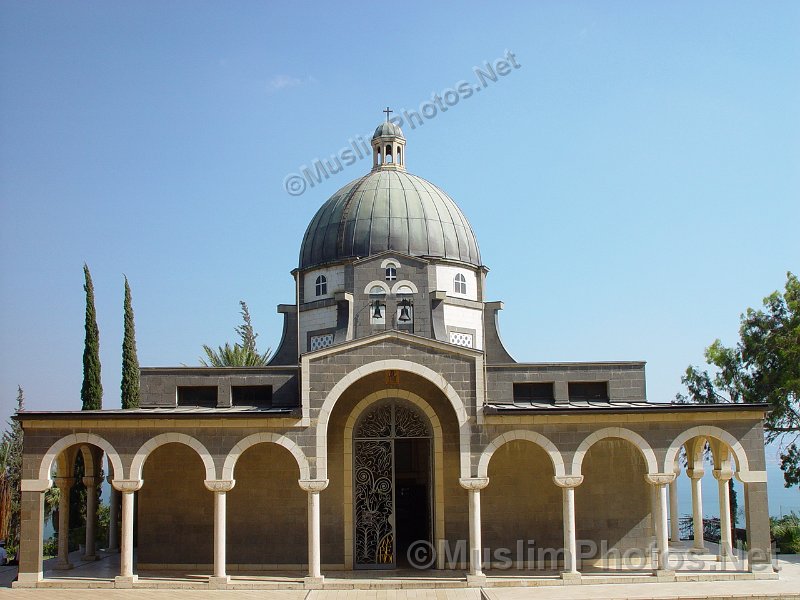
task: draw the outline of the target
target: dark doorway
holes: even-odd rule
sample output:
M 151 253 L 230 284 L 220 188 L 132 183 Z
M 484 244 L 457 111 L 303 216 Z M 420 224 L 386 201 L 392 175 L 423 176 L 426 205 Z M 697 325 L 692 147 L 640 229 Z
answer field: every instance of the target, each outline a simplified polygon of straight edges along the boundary
M 354 429 L 353 444 L 353 459 L 354 569 L 387 569 L 410 566 L 408 558 L 409 549 L 418 541 L 430 543 L 432 530 L 431 447 L 431 428 L 426 416 L 410 403 L 399 399 L 390 399 L 381 403 L 362 415 Z
M 431 542 L 431 495 L 430 491 L 431 455 L 430 439 L 419 438 L 395 439 L 395 475 L 396 529 L 397 543 L 396 565 L 401 568 L 410 568 L 408 552 L 413 544 L 420 541 Z

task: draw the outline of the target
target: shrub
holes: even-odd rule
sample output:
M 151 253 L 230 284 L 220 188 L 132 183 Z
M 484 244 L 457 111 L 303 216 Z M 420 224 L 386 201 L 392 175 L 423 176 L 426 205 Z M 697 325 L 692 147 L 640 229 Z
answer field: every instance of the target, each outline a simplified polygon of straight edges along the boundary
M 58 552 L 58 545 L 57 534 L 43 541 L 43 555 L 45 559 L 57 556 Z
M 800 553 L 800 516 L 793 512 L 780 518 L 770 518 L 771 533 L 781 553 L 790 554 L 796 554 Z

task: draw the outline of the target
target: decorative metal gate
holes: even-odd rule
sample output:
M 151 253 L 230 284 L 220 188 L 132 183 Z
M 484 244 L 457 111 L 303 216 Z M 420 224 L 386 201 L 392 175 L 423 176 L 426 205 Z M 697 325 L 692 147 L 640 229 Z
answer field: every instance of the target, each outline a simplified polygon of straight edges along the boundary
M 394 444 L 396 438 L 431 438 L 431 429 L 426 417 L 410 404 L 396 400 L 391 400 L 380 404 L 361 417 L 355 429 L 353 439 L 354 562 L 355 568 L 391 569 L 397 565 L 396 549 L 397 545 L 395 525 L 395 461 Z

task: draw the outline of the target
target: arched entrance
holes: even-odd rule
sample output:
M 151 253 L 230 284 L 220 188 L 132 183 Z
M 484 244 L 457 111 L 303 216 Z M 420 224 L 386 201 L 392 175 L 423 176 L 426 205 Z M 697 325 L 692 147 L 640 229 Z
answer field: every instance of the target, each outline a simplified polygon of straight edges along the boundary
M 398 399 L 387 399 L 378 403 L 363 414 L 354 428 L 352 461 L 353 477 L 354 567 L 362 569 L 388 569 L 406 565 L 408 549 L 416 542 L 432 542 L 433 517 L 432 470 L 433 465 L 432 428 L 428 418 L 412 403 Z

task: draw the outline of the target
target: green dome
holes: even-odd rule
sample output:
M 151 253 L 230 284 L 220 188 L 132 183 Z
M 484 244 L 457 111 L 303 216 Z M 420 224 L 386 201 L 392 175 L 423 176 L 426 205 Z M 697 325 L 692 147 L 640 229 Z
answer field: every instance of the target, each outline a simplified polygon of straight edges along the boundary
M 420 257 L 436 257 L 456 260 L 476 266 L 481 266 L 479 250 L 473 231 L 465 216 L 449 196 L 433 184 L 404 170 L 377 169 L 365 176 L 349 183 L 338 191 L 319 209 L 307 228 L 300 251 L 299 268 L 304 269 L 343 259 L 365 257 L 389 250 Z

